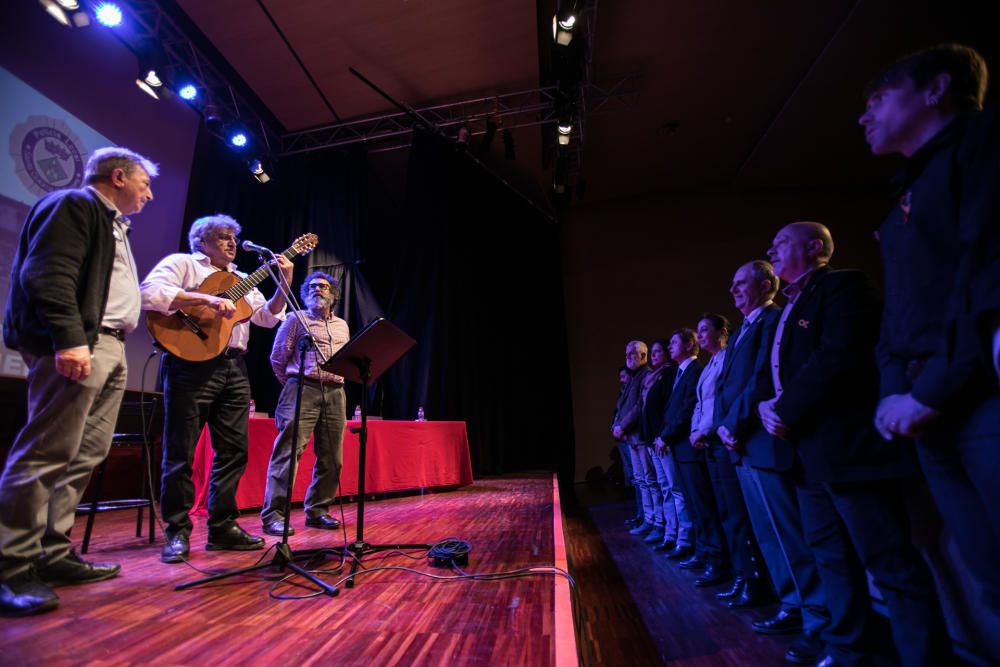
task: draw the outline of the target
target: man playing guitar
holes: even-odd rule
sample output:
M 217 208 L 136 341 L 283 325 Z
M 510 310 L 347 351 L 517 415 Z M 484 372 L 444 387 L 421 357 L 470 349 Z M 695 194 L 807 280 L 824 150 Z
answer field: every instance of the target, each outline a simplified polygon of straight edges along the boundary
M 143 309 L 165 316 L 178 314 L 188 322 L 214 317 L 234 319 L 243 299 L 253 310 L 249 319 L 234 324 L 226 347 L 212 359 L 192 361 L 184 358 L 176 351 L 163 355 L 165 410 L 161 496 L 161 510 L 166 526 L 167 545 L 162 550 L 161 561 L 172 564 L 187 559 L 192 523 L 188 515 L 194 501 L 194 488 L 191 478 L 194 449 L 206 421 L 209 425 L 214 453 L 209 486 L 208 550 L 251 550 L 264 548 L 264 539 L 249 534 L 236 523 L 238 512 L 235 495 L 237 484 L 247 464 L 249 404 L 252 396 L 243 355 L 248 343 L 250 323 L 272 328 L 285 318 L 286 301 L 279 289 L 269 301 L 254 287 L 235 303 L 224 295 L 199 292 L 198 288 L 217 272 L 235 272 L 234 260 L 241 227 L 234 218 L 220 214 L 196 219 L 188 234 L 191 252 L 171 254 L 159 262 L 141 284 Z M 293 266 L 288 258 L 279 254 L 276 265 L 287 283 L 291 283 Z

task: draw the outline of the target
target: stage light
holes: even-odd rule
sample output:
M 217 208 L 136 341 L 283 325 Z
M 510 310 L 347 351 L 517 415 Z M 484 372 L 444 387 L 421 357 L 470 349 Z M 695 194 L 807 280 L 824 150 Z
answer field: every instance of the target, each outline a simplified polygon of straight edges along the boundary
M 110 27 L 116 27 L 122 24 L 123 16 L 122 10 L 115 3 L 103 2 L 96 6 L 94 11 L 96 17 L 101 24 Z
M 237 130 L 232 133 L 229 138 L 229 141 L 231 145 L 239 149 L 245 148 L 249 142 L 249 138 L 245 132 Z
M 197 87 L 192 84 L 186 84 L 180 88 L 179 93 L 180 97 L 187 101 L 191 101 L 195 99 L 198 95 L 198 91 Z
M 572 131 L 572 124 L 570 123 L 561 122 L 557 127 L 558 134 L 557 138 L 560 145 L 569 145 Z
M 155 70 L 150 69 L 144 70 L 136 80 L 136 85 L 142 90 L 155 99 L 159 99 L 159 90 L 163 85 L 162 81 L 157 74 Z
M 49 15 L 60 23 L 65 26 L 69 26 L 70 24 L 69 18 L 64 8 L 55 0 L 40 0 L 40 3 Z
M 257 181 L 263 184 L 269 182 L 270 177 L 266 172 L 260 159 L 252 159 L 249 164 L 249 168 L 251 173 Z
M 70 26 L 80 28 L 86 27 L 90 22 L 89 18 L 86 12 L 80 10 L 80 3 L 76 0 L 40 0 L 40 3 L 47 13 L 64 26 Z

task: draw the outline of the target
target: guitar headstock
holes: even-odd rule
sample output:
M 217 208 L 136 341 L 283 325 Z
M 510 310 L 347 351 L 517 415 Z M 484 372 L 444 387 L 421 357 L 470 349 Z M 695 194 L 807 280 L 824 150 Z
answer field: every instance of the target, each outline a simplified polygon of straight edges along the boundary
M 313 233 L 307 233 L 297 238 L 293 243 L 291 247 L 297 254 L 304 255 L 315 249 L 318 244 L 318 236 Z

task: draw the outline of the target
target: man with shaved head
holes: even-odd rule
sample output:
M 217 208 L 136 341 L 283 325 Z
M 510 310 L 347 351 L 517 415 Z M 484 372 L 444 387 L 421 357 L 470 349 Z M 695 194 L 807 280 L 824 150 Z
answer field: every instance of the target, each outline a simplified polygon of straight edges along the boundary
M 819 666 L 855 665 L 867 660 L 869 601 L 866 569 L 871 573 L 886 600 L 896 646 L 904 666 L 951 664 L 950 643 L 930 573 L 911 541 L 905 502 L 909 480 L 918 473 L 909 449 L 879 438 L 870 419 L 878 399 L 877 371 L 873 351 L 878 335 L 881 302 L 866 275 L 852 270 L 834 271 L 829 266 L 834 247 L 831 231 L 818 222 L 796 222 L 779 229 L 768 252 L 776 275 L 789 284 L 783 291 L 788 300 L 776 327 L 770 358 L 774 396 L 758 405 L 758 413 L 767 432 L 792 444 L 799 472 L 796 487 L 805 538 L 815 558 L 831 619 L 821 633 L 826 653 Z

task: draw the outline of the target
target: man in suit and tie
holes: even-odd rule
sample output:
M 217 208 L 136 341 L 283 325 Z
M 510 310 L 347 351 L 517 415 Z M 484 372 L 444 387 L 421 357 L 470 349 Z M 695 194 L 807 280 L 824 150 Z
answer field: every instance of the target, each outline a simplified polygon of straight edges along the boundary
M 870 610 L 865 569 L 870 571 L 887 602 L 894 640 L 904 667 L 951 664 L 950 643 L 929 570 L 912 544 L 906 510 L 907 480 L 916 473 L 916 465 L 908 450 L 878 437 L 870 420 L 879 394 L 873 350 L 878 336 L 880 312 L 879 297 L 865 275 L 857 271 L 834 271 L 828 266 L 834 247 L 830 230 L 816 222 L 796 222 L 778 231 L 768 252 L 777 275 L 787 282 L 787 303 L 778 322 L 770 355 L 775 396 L 757 406 L 766 431 L 793 444 L 799 476 L 796 489 L 806 538 L 814 554 L 827 597 L 832 622 L 822 631 L 827 653 L 819 667 L 863 664 L 866 660 L 866 619 Z
M 683 328 L 672 333 L 669 346 L 671 358 L 679 365 L 674 387 L 666 410 L 663 429 L 654 443 L 658 453 L 669 452 L 674 460 L 687 512 L 694 526 L 694 554 L 679 564 L 682 569 L 705 570 L 697 580 L 704 586 L 720 583 L 728 577 L 729 565 L 719 518 L 705 461 L 704 450 L 692 447 L 690 440 L 692 418 L 698 399 L 698 389 L 703 369 L 697 358 L 699 348 L 694 330 Z
M 765 431 L 756 412 L 756 405 L 774 394 L 769 360 L 775 329 L 782 310 L 772 303 L 781 282 L 768 261 L 755 260 L 740 267 L 734 275 L 730 291 L 736 307 L 744 316 L 744 321 L 731 339 L 720 376 L 715 405 L 717 435 L 731 453 L 753 531 L 780 601 L 780 609 L 774 617 L 752 622 L 754 630 L 763 634 L 803 634 L 789 648 L 785 658 L 797 664 L 813 664 L 819 659 L 823 646 L 819 638 L 823 628 L 829 621 L 823 589 L 813 556 L 804 539 L 793 474 L 794 452 L 790 443 L 772 436 Z

